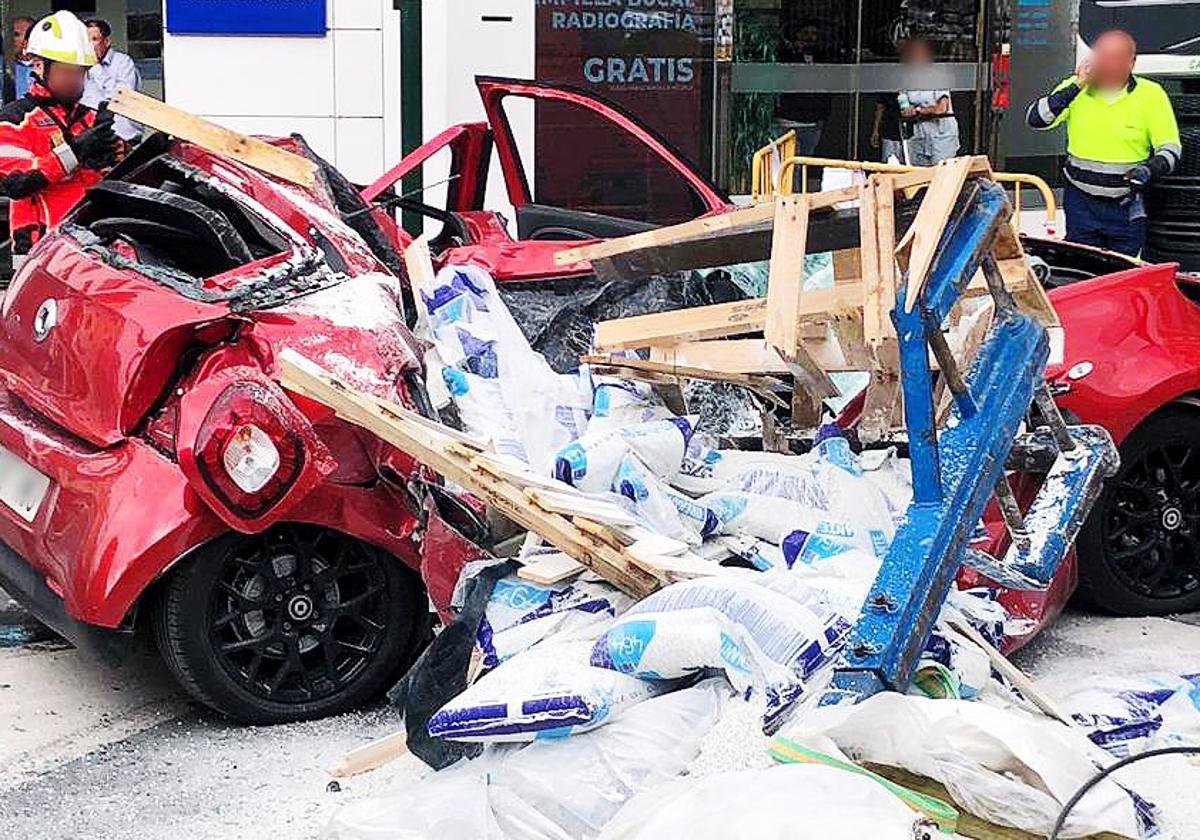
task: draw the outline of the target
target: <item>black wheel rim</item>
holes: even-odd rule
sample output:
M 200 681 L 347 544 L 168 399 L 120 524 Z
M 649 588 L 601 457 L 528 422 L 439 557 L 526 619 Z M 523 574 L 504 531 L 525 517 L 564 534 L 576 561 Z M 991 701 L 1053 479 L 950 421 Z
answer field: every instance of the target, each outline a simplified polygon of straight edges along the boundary
M 387 580 L 380 556 L 351 539 L 317 528 L 286 526 L 244 539 L 227 554 L 209 600 L 209 626 L 212 649 L 221 666 L 234 681 L 259 698 L 284 704 L 311 703 L 340 693 L 361 675 L 384 644 L 387 628 Z
M 1186 444 L 1166 444 L 1144 454 L 1138 461 L 1128 464 L 1114 481 L 1104 520 L 1104 545 L 1110 568 L 1125 586 L 1140 596 L 1158 600 L 1174 599 L 1191 594 L 1200 588 L 1200 451 Z

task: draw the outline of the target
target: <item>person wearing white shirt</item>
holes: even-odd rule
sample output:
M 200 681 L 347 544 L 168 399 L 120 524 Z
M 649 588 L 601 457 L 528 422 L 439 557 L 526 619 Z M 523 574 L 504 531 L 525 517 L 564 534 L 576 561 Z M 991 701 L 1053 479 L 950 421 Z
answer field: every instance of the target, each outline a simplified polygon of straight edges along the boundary
M 98 63 L 89 69 L 82 103 L 95 109 L 101 103 L 111 99 L 118 86 L 125 85 L 136 90 L 141 87 L 141 78 L 133 59 L 127 54 L 111 46 L 111 26 L 106 20 L 89 18 L 86 22 Z M 142 134 L 142 126 L 121 116 L 116 116 L 113 125 L 116 135 L 128 143 L 136 142 Z

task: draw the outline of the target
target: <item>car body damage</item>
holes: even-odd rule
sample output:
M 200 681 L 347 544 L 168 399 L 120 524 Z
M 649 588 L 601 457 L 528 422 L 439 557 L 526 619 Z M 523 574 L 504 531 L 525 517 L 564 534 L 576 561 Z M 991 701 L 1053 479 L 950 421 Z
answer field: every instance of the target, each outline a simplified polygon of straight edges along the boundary
M 40 243 L 15 278 L 4 302 L 0 366 L 0 441 L 6 457 L 27 465 L 33 499 L 7 491 L 0 506 L 0 539 L 7 548 L 1 574 L 7 589 L 37 593 L 38 614 L 70 633 L 83 625 L 109 629 L 130 628 L 138 601 L 157 578 L 224 533 L 264 534 L 285 521 L 321 527 L 382 550 L 415 573 L 422 567 L 419 533 L 438 512 L 423 505 L 428 475 L 410 459 L 277 385 L 275 357 L 284 347 L 293 349 L 381 399 L 419 408 L 425 405 L 419 355 L 406 325 L 401 282 L 342 217 L 327 182 L 310 191 L 283 183 L 197 147 L 155 136 L 87 195 L 56 232 Z M 452 550 L 438 552 L 449 576 L 458 575 Z M 248 455 L 236 461 L 243 438 Z

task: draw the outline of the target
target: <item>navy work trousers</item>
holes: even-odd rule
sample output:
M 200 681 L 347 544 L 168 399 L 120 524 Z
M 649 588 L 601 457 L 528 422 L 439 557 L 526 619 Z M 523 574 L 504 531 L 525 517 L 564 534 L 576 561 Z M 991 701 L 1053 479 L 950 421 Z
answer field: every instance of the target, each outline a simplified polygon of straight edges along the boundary
M 1069 183 L 1064 190 L 1064 207 L 1066 218 L 1066 240 L 1102 248 L 1133 256 L 1138 255 L 1144 246 L 1146 235 L 1146 223 L 1143 200 L 1140 195 L 1135 194 L 1124 200 L 1103 199 L 1090 195 Z

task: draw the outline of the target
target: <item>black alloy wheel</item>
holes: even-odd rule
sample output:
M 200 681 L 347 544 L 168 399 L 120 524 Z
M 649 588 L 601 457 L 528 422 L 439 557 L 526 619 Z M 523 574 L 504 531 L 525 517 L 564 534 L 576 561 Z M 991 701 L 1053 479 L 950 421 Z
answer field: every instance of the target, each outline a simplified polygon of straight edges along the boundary
M 1108 481 L 1079 540 L 1080 594 L 1094 606 L 1123 615 L 1162 615 L 1200 609 L 1200 410 L 1181 408 L 1164 410 L 1145 421 L 1121 446 L 1122 465 L 1117 475 Z
M 346 710 L 379 695 L 411 660 L 415 643 L 423 638 L 428 614 L 418 581 L 399 561 L 368 545 L 320 527 L 288 524 L 254 535 L 232 534 L 204 547 L 186 567 L 172 577 L 161 601 L 155 622 L 162 654 L 179 679 L 197 699 L 232 718 L 251 723 L 271 723 L 314 718 Z

